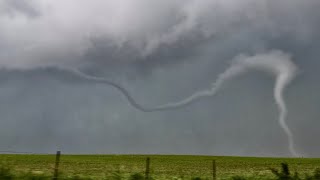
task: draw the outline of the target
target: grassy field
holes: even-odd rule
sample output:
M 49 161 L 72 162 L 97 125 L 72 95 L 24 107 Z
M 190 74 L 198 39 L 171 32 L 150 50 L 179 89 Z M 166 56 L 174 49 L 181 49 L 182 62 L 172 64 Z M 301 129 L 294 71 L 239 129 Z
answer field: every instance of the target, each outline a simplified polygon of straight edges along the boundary
M 233 176 L 238 175 L 249 177 L 261 178 L 265 177 L 270 178 L 274 177 L 268 168 L 280 168 L 280 163 L 284 162 L 288 163 L 291 171 L 298 171 L 300 174 L 311 173 L 318 167 L 320 167 L 320 159 L 310 158 L 265 158 L 243 157 L 225 157 L 203 156 L 187 156 L 165 155 L 148 155 L 151 160 L 151 176 L 155 179 L 189 179 L 192 177 L 212 178 L 212 160 L 216 160 L 217 170 L 217 175 L 218 179 L 229 179 Z M 140 173 L 144 174 L 146 158 L 148 156 L 140 155 L 61 155 L 60 170 L 64 176 L 78 175 L 83 176 L 90 177 L 94 179 L 110 179 L 117 174 L 126 177 L 134 173 Z M 49 175 L 53 173 L 55 159 L 55 155 L 0 155 L 0 161 L 3 166 L 9 167 L 17 173 L 29 172 L 42 173 Z

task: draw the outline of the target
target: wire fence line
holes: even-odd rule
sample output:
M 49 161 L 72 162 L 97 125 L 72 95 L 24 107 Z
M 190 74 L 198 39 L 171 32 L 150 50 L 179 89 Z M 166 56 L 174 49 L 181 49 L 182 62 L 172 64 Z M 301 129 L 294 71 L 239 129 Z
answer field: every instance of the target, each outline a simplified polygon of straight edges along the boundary
M 108 162 L 101 162 L 94 160 L 91 162 L 84 161 L 80 159 L 80 162 L 75 162 L 74 160 L 70 161 L 69 156 L 65 159 L 64 158 L 60 151 L 57 151 L 56 154 L 52 153 L 47 153 L 42 155 L 50 155 L 50 159 L 47 159 L 47 157 L 43 157 L 46 158 L 41 160 L 36 160 L 32 159 L 32 156 L 28 157 L 27 155 L 25 160 L 13 160 L 12 163 L 23 163 L 23 166 L 28 165 L 29 162 L 36 163 L 40 167 L 46 163 L 46 167 L 52 179 L 59 179 L 62 177 L 69 175 L 65 174 L 66 166 L 69 166 L 73 164 L 83 170 L 83 166 L 87 166 L 84 168 L 88 169 L 92 164 L 96 165 L 92 168 L 95 171 L 99 171 L 104 172 L 103 168 L 108 168 Z M 119 169 L 110 169 L 113 171 L 110 174 L 109 171 L 106 177 L 110 176 L 114 177 L 121 170 L 122 175 L 127 175 L 128 172 L 131 175 L 138 173 L 139 174 L 144 175 L 144 179 L 147 180 L 152 179 L 151 176 L 157 171 L 161 172 L 164 169 L 157 167 L 154 162 L 159 162 L 159 159 L 154 159 L 147 155 L 142 155 L 136 165 L 131 164 L 134 168 L 126 170 L 120 168 L 122 168 L 121 164 L 119 164 Z M 26 151 L 19 151 L 1 150 L 0 154 L 9 154 L 8 159 L 14 158 L 10 156 L 10 154 L 15 155 L 15 154 L 30 155 L 39 155 L 39 153 L 30 152 Z M 216 165 L 215 160 L 209 160 L 212 161 L 211 168 L 209 167 L 207 170 L 211 177 L 215 180 L 216 178 Z M 189 162 L 188 160 L 180 159 L 181 167 L 182 167 L 184 163 Z M 41 168 L 35 168 L 35 172 L 38 171 L 38 172 L 42 171 Z M 62 162 L 62 168 L 60 165 Z M 62 173 L 60 171 L 61 168 Z
M 230 179 L 239 175 L 242 176 L 270 179 L 274 179 L 274 173 L 279 174 L 277 169 L 280 162 L 283 169 L 288 169 L 288 166 L 284 167 L 284 163 L 291 166 L 294 170 L 299 169 L 299 174 L 303 173 L 307 175 L 320 177 L 320 168 L 317 172 L 315 167 L 320 167 L 320 161 L 316 158 L 312 159 L 304 158 L 270 158 L 272 159 L 249 157 L 221 157 L 211 156 L 189 157 L 184 155 L 173 157 L 158 155 L 138 155 L 130 154 L 126 155 L 84 154 L 60 154 L 60 152 L 54 153 L 40 153 L 24 151 L 0 150 L 0 180 L 1 180 L 1 168 L 10 167 L 17 174 L 12 174 L 15 178 L 24 174 L 24 172 L 35 173 L 36 177 L 44 175 L 50 179 L 66 179 L 71 180 L 71 178 L 77 176 L 85 178 L 89 177 L 92 179 L 113 179 L 118 176 L 127 179 L 134 175 L 140 175 L 146 179 L 194 179 L 198 177 L 206 179 Z

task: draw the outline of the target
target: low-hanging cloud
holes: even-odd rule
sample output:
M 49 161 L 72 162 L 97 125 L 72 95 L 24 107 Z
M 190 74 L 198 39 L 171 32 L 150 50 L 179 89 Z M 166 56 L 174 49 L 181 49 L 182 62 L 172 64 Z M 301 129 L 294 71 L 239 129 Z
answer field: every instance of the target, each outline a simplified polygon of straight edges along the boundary
M 19 1 L 1 0 L 0 28 L 1 66 L 12 68 L 29 68 L 41 66 L 59 65 L 64 66 L 79 66 L 86 63 L 96 63 L 92 60 L 83 58 L 91 50 L 95 48 L 93 39 L 105 39 L 104 44 L 110 44 L 103 47 L 102 51 L 112 47 L 113 52 L 121 58 L 108 58 L 110 54 L 104 54 L 104 61 L 111 63 L 151 60 L 150 56 L 162 47 L 170 47 L 189 38 L 190 44 L 199 39 L 205 40 L 216 37 L 234 35 L 246 28 L 253 33 L 263 33 L 270 38 L 285 36 L 296 39 L 308 41 L 316 33 L 315 28 L 317 19 L 311 10 L 315 9 L 318 2 L 311 0 L 305 2 L 284 0 L 280 2 L 271 0 L 256 1 L 250 0 L 234 1 L 236 0 L 221 1 L 167 0 L 159 2 L 143 0 L 138 2 L 124 1 L 125 0 L 115 1 L 111 0 L 105 1 L 70 0 L 64 1 L 45 0 Z M 121 54 L 127 54 L 124 58 Z

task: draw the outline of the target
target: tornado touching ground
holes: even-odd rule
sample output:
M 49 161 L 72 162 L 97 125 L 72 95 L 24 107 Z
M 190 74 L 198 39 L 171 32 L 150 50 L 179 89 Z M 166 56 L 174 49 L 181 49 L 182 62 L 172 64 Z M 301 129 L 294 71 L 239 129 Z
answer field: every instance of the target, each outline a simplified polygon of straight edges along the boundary
M 291 131 L 286 122 L 287 114 L 287 109 L 286 104 L 283 97 L 284 90 L 294 77 L 297 73 L 297 66 L 290 60 L 290 55 L 278 50 L 274 50 L 267 53 L 259 54 L 253 56 L 241 55 L 237 56 L 232 62 L 230 67 L 228 69 L 218 76 L 217 80 L 213 83 L 211 89 L 196 92 L 190 96 L 178 102 L 173 102 L 151 108 L 152 107 L 144 107 L 135 101 L 135 100 L 126 89 L 119 85 L 113 82 L 106 79 L 92 76 L 88 75 L 77 70 L 69 70 L 76 75 L 87 80 L 110 85 L 114 87 L 120 91 L 128 100 L 132 106 L 144 112 L 150 112 L 159 111 L 170 110 L 183 107 L 188 105 L 201 98 L 215 95 L 218 91 L 225 83 L 246 72 L 252 70 L 257 70 L 265 72 L 275 76 L 276 80 L 274 88 L 274 98 L 279 110 L 279 124 L 285 133 L 288 139 L 288 148 L 291 154 L 297 157 L 298 155 L 294 147 L 294 140 L 293 135 Z
M 217 92 L 224 83 L 240 75 L 241 74 L 250 70 L 261 70 L 271 74 L 275 76 L 276 80 L 274 88 L 274 98 L 279 110 L 279 124 L 286 134 L 288 138 L 289 149 L 290 153 L 294 156 L 299 156 L 294 147 L 294 142 L 293 135 L 291 131 L 286 122 L 287 114 L 287 108 L 283 97 L 283 93 L 285 88 L 291 81 L 295 76 L 297 72 L 297 67 L 290 59 L 290 55 L 284 53 L 280 51 L 272 51 L 264 54 L 260 54 L 253 56 L 240 55 L 234 59 L 231 65 L 226 71 L 221 74 L 213 85 L 211 89 L 197 92 L 179 102 L 173 103 L 169 103 L 165 105 L 157 107 L 153 110 L 162 110 L 181 107 L 185 106 L 189 104 L 202 97 L 211 96 L 217 93 Z
M 288 139 L 288 148 L 291 154 L 297 157 L 298 155 L 294 147 L 294 140 L 293 135 L 291 131 L 286 122 L 287 114 L 287 109 L 286 104 L 283 97 L 284 91 L 286 87 L 291 81 L 297 73 L 297 66 L 290 60 L 290 56 L 280 51 L 274 51 L 267 54 L 257 55 L 252 57 L 248 57 L 242 56 L 237 59 L 237 63 L 234 65 L 236 66 L 242 67 L 246 69 L 254 69 L 263 70 L 272 74 L 276 76 L 276 80 L 274 88 L 274 98 L 279 110 L 279 124 L 283 130 L 286 134 Z
M 220 75 L 216 81 L 209 90 L 199 91 L 188 97 L 179 102 L 173 103 L 169 103 L 165 105 L 154 108 L 153 110 L 159 110 L 172 109 L 185 106 L 191 103 L 200 98 L 208 96 L 212 96 L 216 94 L 222 85 L 226 82 L 236 77 L 245 72 L 252 70 L 261 70 L 265 72 L 269 73 L 275 76 L 276 80 L 274 88 L 274 98 L 279 110 L 279 124 L 285 133 L 288 139 L 288 146 L 290 153 L 294 156 L 299 156 L 294 147 L 294 140 L 293 135 L 291 131 L 286 122 L 287 114 L 287 109 L 286 104 L 283 97 L 284 90 L 294 77 L 297 73 L 297 67 L 290 59 L 290 55 L 287 54 L 281 51 L 274 50 L 269 52 L 270 53 L 259 54 L 252 56 L 241 55 L 235 58 L 228 69 Z

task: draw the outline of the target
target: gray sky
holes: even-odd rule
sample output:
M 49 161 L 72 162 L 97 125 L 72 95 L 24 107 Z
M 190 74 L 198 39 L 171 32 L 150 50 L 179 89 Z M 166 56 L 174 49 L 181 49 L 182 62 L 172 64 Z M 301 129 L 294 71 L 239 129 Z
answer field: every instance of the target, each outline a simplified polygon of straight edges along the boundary
M 53 152 L 57 149 L 70 153 L 149 153 L 272 156 L 289 156 L 287 137 L 278 124 L 278 109 L 273 97 L 275 78 L 262 71 L 250 71 L 229 81 L 215 96 L 203 98 L 186 107 L 174 110 L 149 113 L 142 112 L 132 107 L 121 93 L 112 87 L 81 80 L 60 68 L 68 68 L 79 69 L 88 74 L 106 78 L 124 86 L 139 104 L 150 107 L 181 100 L 197 91 L 208 89 L 211 85 L 230 65 L 232 61 L 243 54 L 253 56 L 276 50 L 290 55 L 290 60 L 299 67 L 299 73 L 285 89 L 284 96 L 288 110 L 287 123 L 293 134 L 296 150 L 303 156 L 320 156 L 320 143 L 313 139 L 320 135 L 320 111 L 320 86 L 318 78 L 320 74 L 319 47 L 320 43 L 320 0 L 314 0 L 163 0 L 159 1 L 151 0 L 62 0 L 0 0 L 0 150 L 30 151 L 37 152 Z

